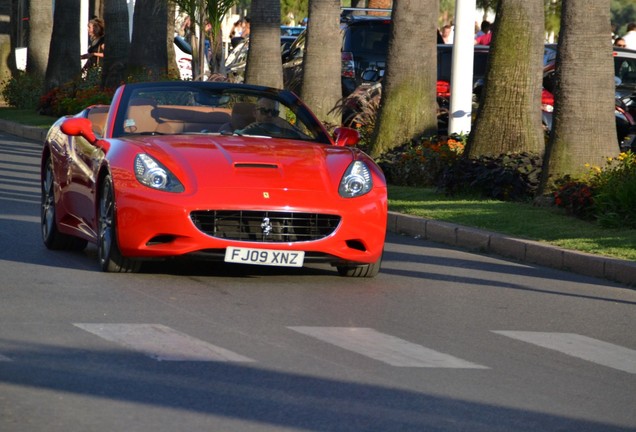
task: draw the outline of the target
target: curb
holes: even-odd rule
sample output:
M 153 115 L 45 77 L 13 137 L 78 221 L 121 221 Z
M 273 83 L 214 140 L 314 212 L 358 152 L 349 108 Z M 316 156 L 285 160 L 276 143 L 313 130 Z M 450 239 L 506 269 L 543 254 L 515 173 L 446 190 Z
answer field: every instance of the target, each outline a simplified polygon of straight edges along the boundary
M 535 241 L 515 238 L 501 234 L 470 227 L 393 212 L 389 212 L 388 219 L 388 232 L 407 235 L 472 251 L 496 255 L 513 259 L 520 262 L 534 264 L 588 276 L 610 280 L 631 286 L 636 286 L 636 262 L 570 250 Z
M 41 142 L 44 142 L 48 129 L 41 128 L 33 126 L 28 126 L 13 122 L 5 120 L 0 120 L 0 130 L 10 134 L 29 139 Z
M 534 264 L 584 275 L 618 282 L 636 288 L 636 262 L 564 249 L 544 243 L 516 238 L 475 228 L 393 212 L 389 212 L 387 226 L 389 232 L 407 235 L 472 251 L 496 255 L 525 263 Z M 41 142 L 46 139 L 47 130 L 0 119 L 0 130 L 13 135 Z

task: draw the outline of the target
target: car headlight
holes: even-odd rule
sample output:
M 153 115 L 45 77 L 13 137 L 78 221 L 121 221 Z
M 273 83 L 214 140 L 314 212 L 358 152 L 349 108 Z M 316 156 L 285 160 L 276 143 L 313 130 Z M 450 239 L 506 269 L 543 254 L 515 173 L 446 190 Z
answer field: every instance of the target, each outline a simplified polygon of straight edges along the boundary
M 155 189 L 170 192 L 184 192 L 184 187 L 174 175 L 170 171 L 149 155 L 141 153 L 137 155 L 135 159 L 134 169 L 137 180 L 144 185 Z
M 371 190 L 373 185 L 372 182 L 371 172 L 365 163 L 360 161 L 355 161 L 349 165 L 342 178 L 339 187 L 339 194 L 343 197 L 348 198 L 361 196 L 367 193 Z

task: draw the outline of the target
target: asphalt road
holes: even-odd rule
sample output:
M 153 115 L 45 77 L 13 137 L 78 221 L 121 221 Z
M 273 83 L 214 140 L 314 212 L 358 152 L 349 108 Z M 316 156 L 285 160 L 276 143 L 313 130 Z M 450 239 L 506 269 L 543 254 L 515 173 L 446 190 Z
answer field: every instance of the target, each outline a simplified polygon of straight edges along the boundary
M 392 234 L 388 235 L 383 271 L 374 279 L 341 279 L 333 269 L 321 266 L 285 270 L 178 261 L 147 266 L 139 275 L 104 274 L 98 271 L 94 246 L 81 253 L 47 251 L 39 235 L 39 144 L 0 133 L 0 431 L 348 431 L 636 431 L 636 291 L 607 281 L 462 251 L 433 243 Z

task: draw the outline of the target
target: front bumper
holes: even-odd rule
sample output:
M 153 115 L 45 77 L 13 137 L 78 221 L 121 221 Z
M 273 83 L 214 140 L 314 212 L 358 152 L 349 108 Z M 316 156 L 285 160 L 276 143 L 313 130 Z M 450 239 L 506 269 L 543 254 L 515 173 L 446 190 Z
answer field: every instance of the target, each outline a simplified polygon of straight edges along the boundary
M 122 254 L 127 257 L 146 258 L 173 257 L 184 255 L 198 255 L 222 258 L 222 253 L 228 246 L 281 250 L 304 251 L 311 260 L 336 263 L 373 263 L 380 259 L 384 245 L 387 217 L 386 188 L 378 188 L 365 196 L 352 199 L 334 198 L 323 199 L 305 191 L 281 191 L 272 193 L 272 197 L 264 198 L 261 190 L 247 191 L 215 191 L 215 198 L 193 195 L 158 192 L 144 187 L 135 187 L 131 189 L 116 190 L 116 212 L 118 243 Z M 210 235 L 198 229 L 191 217 L 191 212 L 208 210 L 280 211 L 304 213 L 308 212 L 340 216 L 340 222 L 331 233 L 319 239 L 304 241 L 237 240 Z

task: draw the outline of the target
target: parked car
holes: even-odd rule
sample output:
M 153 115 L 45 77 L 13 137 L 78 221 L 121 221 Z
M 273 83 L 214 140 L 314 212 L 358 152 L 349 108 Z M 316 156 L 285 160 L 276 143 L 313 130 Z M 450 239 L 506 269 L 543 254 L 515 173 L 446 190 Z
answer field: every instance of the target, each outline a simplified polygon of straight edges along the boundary
M 636 150 L 636 51 L 614 47 L 613 54 L 616 86 L 615 95 L 615 109 L 616 129 L 618 145 L 621 150 Z M 544 66 L 542 104 L 542 115 L 544 126 L 549 131 L 552 126 L 552 117 L 554 101 L 555 75 L 555 58 Z
M 616 94 L 619 99 L 625 104 L 625 107 L 632 117 L 636 119 L 636 51 L 624 48 L 614 47 L 613 56 L 614 54 L 614 65 L 615 75 L 617 79 Z
M 344 97 L 350 94 L 362 83 L 361 75 L 365 70 L 375 67 L 384 69 L 386 62 L 390 25 L 391 21 L 389 17 L 366 15 L 360 15 L 344 14 L 341 20 L 342 44 L 340 48 L 342 64 L 341 73 L 342 92 Z M 306 41 L 306 32 L 303 32 L 292 44 L 287 52 L 283 52 L 283 72 L 285 88 L 296 92 L 300 91 L 303 63 L 303 59 Z
M 296 37 L 300 35 L 307 28 L 304 26 L 282 26 L 280 27 L 281 31 L 281 36 L 292 36 Z
M 249 48 L 249 38 L 244 39 L 229 53 L 225 63 L 226 72 L 231 82 L 243 82 L 244 78 L 245 69 L 247 61 L 247 55 Z M 297 36 L 281 35 L 280 39 L 281 59 L 297 38 Z
M 375 67 L 383 69 L 386 65 L 386 60 L 388 52 L 388 45 L 390 33 L 391 21 L 389 17 L 362 15 L 347 15 L 343 24 L 343 38 L 341 54 L 342 64 L 342 80 L 343 96 L 350 94 L 361 84 L 361 75 L 366 69 Z
M 289 91 L 242 84 L 190 81 L 125 84 L 117 88 L 110 106 L 90 106 L 76 115 L 61 118 L 50 128 L 43 146 L 41 162 L 41 235 L 48 249 L 83 249 L 89 242 L 97 244 L 99 267 L 108 272 L 138 272 L 142 260 L 188 257 L 206 258 L 233 263 L 274 266 L 299 266 L 314 262 L 331 263 L 342 276 L 373 277 L 380 269 L 387 222 L 387 189 L 384 174 L 371 158 L 354 146 L 360 138 L 356 130 L 337 127 L 332 137 L 305 104 Z
M 175 54 L 180 75 L 181 80 L 193 80 L 192 71 L 192 48 L 189 42 L 180 35 L 175 36 L 173 41 L 175 48 Z M 210 72 L 209 66 L 206 61 L 204 65 L 204 73 L 207 74 Z
M 343 124 L 352 125 L 360 122 L 359 113 L 364 113 L 364 105 L 370 102 L 378 106 L 381 95 L 381 79 L 384 74 L 384 62 L 377 63 L 364 71 L 361 76 L 361 84 L 347 97 L 343 106 Z M 447 113 L 450 103 L 451 75 L 452 61 L 452 45 L 440 44 L 437 48 L 437 101 L 441 112 L 438 118 L 438 127 L 441 134 L 445 134 L 448 126 L 448 117 Z M 489 48 L 479 45 L 474 47 L 473 78 L 474 99 L 476 104 L 481 92 L 487 68 Z

